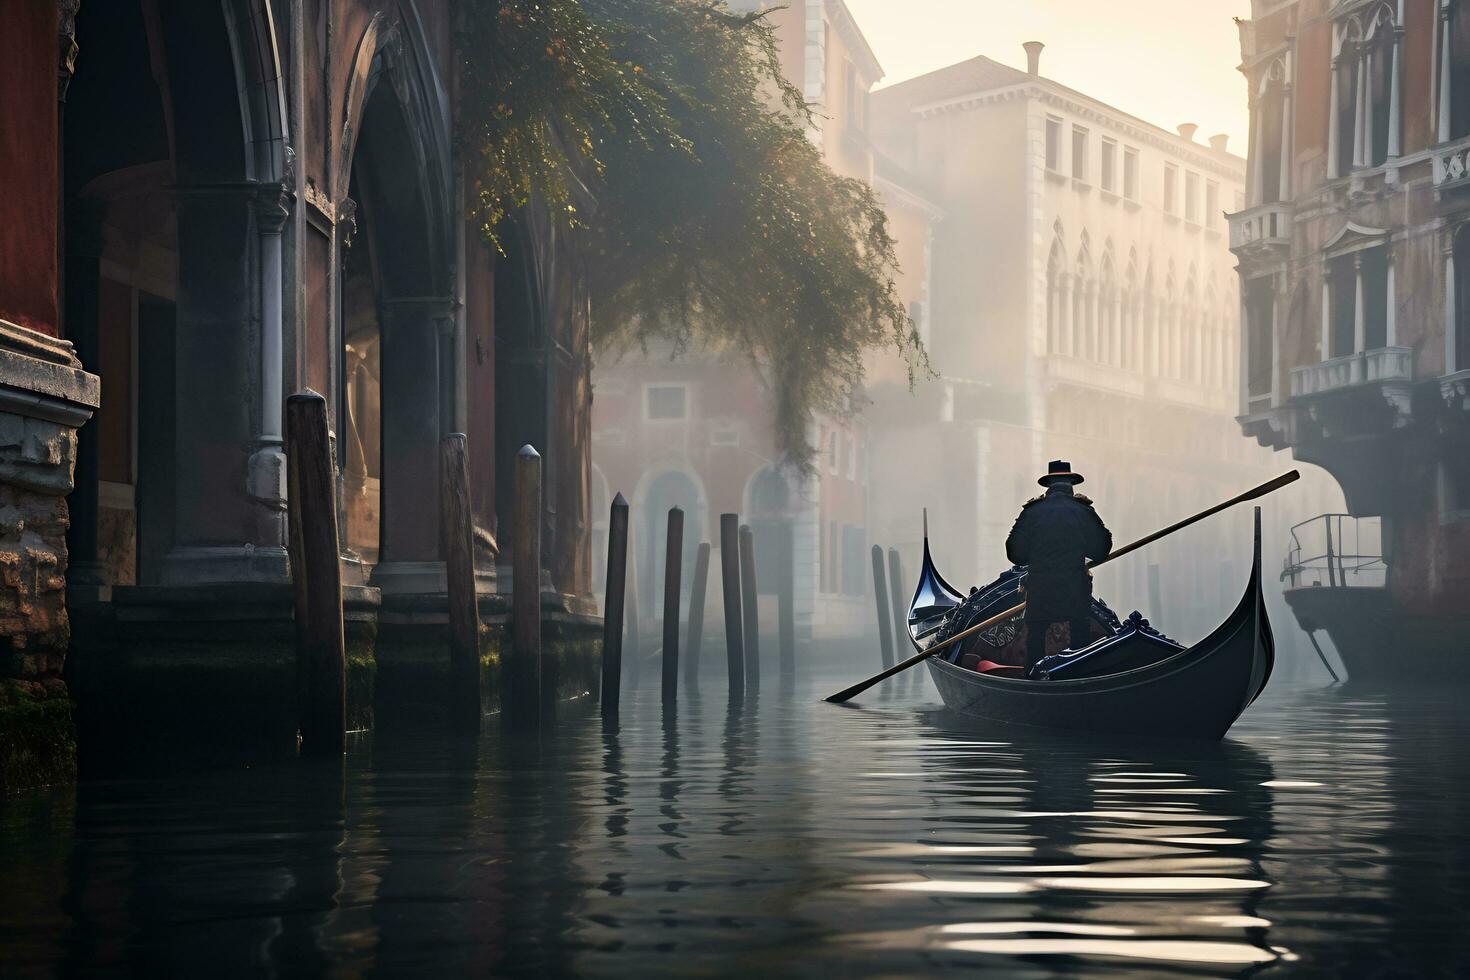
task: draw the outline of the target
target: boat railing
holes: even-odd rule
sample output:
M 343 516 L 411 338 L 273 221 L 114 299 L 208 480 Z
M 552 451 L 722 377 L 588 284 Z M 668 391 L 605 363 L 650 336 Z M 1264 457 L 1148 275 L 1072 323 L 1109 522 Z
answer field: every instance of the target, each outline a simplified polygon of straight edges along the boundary
M 1291 588 L 1308 587 L 1382 587 L 1386 582 L 1387 566 L 1383 556 L 1381 519 L 1377 517 L 1356 517 L 1345 514 L 1323 514 L 1292 526 L 1290 533 L 1291 540 L 1280 579 Z

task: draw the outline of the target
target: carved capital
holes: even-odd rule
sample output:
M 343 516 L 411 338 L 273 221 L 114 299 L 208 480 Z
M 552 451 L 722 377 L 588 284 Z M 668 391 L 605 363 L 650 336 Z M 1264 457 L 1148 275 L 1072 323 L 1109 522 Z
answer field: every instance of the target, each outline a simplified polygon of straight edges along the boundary
M 288 185 L 284 182 L 259 183 L 252 202 L 261 231 L 266 234 L 280 234 L 289 215 L 294 198 Z

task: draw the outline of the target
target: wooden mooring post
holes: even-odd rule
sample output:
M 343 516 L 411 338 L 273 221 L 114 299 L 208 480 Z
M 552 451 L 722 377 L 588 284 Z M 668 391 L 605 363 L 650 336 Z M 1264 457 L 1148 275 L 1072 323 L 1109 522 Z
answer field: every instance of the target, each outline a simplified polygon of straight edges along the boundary
M 907 628 L 907 611 L 905 605 L 905 587 L 900 554 L 896 548 L 888 548 L 889 575 L 888 586 L 893 613 L 893 631 L 896 657 L 903 657 L 910 641 Z
M 681 594 L 684 511 L 677 506 L 669 510 L 667 520 L 663 620 L 662 679 L 662 702 L 666 707 L 676 704 L 679 655 L 680 600 Z
M 481 721 L 479 619 L 473 552 L 473 520 L 469 482 L 467 438 L 463 433 L 450 433 L 441 442 L 441 544 L 446 563 L 449 640 L 449 676 L 448 707 L 451 725 L 457 732 L 478 733 Z
M 691 690 L 697 689 L 702 645 L 707 584 L 711 547 L 708 542 L 701 542 L 697 554 L 689 606 L 684 672 L 686 686 Z
M 781 536 L 777 586 L 778 596 L 778 632 L 780 647 L 780 674 L 784 680 L 794 679 L 795 670 L 794 574 L 794 543 L 789 526 Z
M 541 605 L 540 601 L 541 533 L 541 456 L 529 443 L 517 452 L 514 471 L 512 589 L 512 646 L 509 667 L 509 684 L 505 686 L 503 705 L 506 717 L 513 729 L 534 730 L 540 728 L 542 709 L 541 676 Z
M 628 505 L 620 491 L 613 500 L 610 511 L 605 596 L 603 609 L 604 623 L 602 655 L 601 710 L 605 721 L 614 720 L 618 717 L 621 682 L 623 633 L 627 561 Z
M 760 676 L 759 623 L 759 605 L 755 567 L 755 558 L 753 532 L 749 525 L 741 525 L 739 530 L 742 606 L 742 632 L 744 643 L 744 655 L 747 686 L 753 689 L 759 687 Z
M 738 514 L 727 513 L 720 516 L 721 564 L 729 691 L 731 697 L 744 697 L 745 672 L 742 624 Z
M 882 665 L 885 670 L 894 665 L 893 635 L 890 617 L 890 607 L 885 581 L 884 554 L 881 546 L 876 544 L 872 546 L 871 556 L 874 586 L 874 594 L 877 613 Z
M 288 517 L 297 643 L 297 692 L 302 755 L 317 758 L 340 756 L 345 746 L 346 713 L 345 653 L 340 556 L 334 470 L 325 398 L 309 389 L 287 398 Z

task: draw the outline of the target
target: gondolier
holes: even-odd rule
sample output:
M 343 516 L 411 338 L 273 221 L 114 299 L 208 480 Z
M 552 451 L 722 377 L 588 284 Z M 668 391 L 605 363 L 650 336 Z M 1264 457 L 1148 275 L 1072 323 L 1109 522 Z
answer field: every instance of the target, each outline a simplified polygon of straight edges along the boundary
M 1068 461 L 1050 461 L 1048 472 L 1037 481 L 1047 492 L 1025 503 L 1006 541 L 1007 556 L 1013 564 L 1027 567 L 1025 624 L 1027 630 L 1026 663 L 1028 669 L 1046 654 L 1046 636 L 1051 623 L 1068 622 L 1070 647 L 1079 648 L 1091 641 L 1088 613 L 1092 595 L 1091 578 L 1085 562 L 1101 560 L 1110 552 L 1113 538 L 1087 498 L 1074 492 L 1074 486 L 1084 481 L 1082 475 L 1073 472 Z

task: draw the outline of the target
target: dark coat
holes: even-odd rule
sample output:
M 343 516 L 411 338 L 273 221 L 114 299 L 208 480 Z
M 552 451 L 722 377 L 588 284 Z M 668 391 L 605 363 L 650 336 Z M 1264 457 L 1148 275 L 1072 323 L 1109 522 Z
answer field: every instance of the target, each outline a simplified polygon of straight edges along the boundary
M 1069 485 L 1059 485 L 1027 503 L 1013 526 L 1006 544 L 1007 556 L 1013 564 L 1027 566 L 1025 618 L 1030 621 L 1055 622 L 1079 619 L 1087 615 L 1091 597 L 1091 579 L 1086 569 L 1086 559 L 1101 560 L 1112 548 L 1112 537 L 1086 497 L 1072 493 Z

